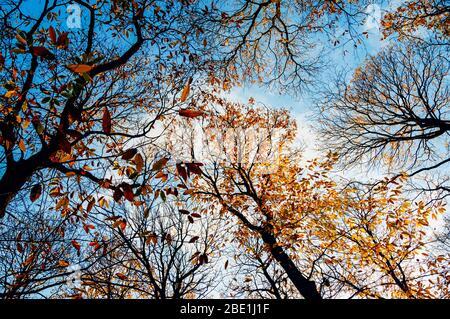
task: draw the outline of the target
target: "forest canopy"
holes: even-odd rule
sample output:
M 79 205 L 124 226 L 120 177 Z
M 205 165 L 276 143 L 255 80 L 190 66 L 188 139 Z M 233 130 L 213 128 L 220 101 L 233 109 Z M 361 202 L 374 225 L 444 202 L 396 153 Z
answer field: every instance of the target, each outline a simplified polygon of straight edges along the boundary
M 450 4 L 444 0 L 361 1 L 353 0 L 168 0 L 1 0 L 0 5 L 0 293 L 2 299 L 50 298 L 161 299 L 238 298 L 309 299 L 352 298 L 450 298 L 450 221 L 448 213 L 450 153 Z M 314 138 L 314 148 L 301 142 L 306 138 Z M 306 121 L 298 121 L 300 112 L 311 114 Z M 295 102 L 294 109 L 282 104 L 288 99 Z M 257 96 L 241 93 L 247 89 Z M 311 127 L 310 137 L 303 127 Z

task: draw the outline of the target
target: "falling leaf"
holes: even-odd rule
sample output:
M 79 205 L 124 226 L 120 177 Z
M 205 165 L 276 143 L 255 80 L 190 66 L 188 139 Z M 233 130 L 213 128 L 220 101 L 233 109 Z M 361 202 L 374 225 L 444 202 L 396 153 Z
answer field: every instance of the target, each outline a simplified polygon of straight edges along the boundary
M 190 215 L 190 212 L 188 210 L 180 209 L 179 210 L 179 211 L 181 214 Z
M 34 202 L 41 196 L 42 190 L 42 186 L 39 184 L 35 184 L 32 188 L 30 194 L 30 199 L 33 203 Z

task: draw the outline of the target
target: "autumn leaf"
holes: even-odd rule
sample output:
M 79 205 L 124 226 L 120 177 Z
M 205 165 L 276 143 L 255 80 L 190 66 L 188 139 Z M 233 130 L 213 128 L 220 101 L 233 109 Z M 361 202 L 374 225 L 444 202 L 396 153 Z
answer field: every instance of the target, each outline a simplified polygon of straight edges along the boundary
M 176 164 L 176 169 L 178 176 L 179 176 L 185 181 L 187 181 L 187 172 L 185 168 L 179 163 Z
M 159 171 L 166 165 L 169 160 L 169 158 L 164 157 L 155 162 L 152 167 L 152 171 Z
M 192 81 L 192 78 L 190 78 L 183 89 L 180 98 L 180 102 L 182 102 L 186 101 L 187 97 L 189 96 L 190 90 L 190 85 Z
M 21 35 L 17 34 L 15 36 L 16 38 L 21 44 L 26 45 L 27 45 L 27 42 Z
M 60 265 L 58 266 L 64 267 L 68 267 L 69 265 L 69 263 L 65 260 L 59 260 L 58 264 Z
M 24 142 L 22 138 L 21 140 L 20 140 L 18 145 L 20 150 L 25 153 L 26 151 L 26 147 Z
M 51 25 L 48 29 L 49 37 L 52 43 L 55 44 L 56 44 L 57 40 L 56 33 L 53 27 Z
M 144 161 L 141 155 L 139 153 L 135 156 L 134 161 L 134 162 L 136 166 L 136 171 L 141 172 L 144 166 Z
M 108 109 L 105 107 L 104 109 L 102 121 L 102 128 L 104 132 L 104 133 L 109 134 L 111 133 L 111 115 Z
M 199 238 L 199 236 L 196 236 L 192 237 L 189 241 L 189 243 L 195 243 Z
M 199 110 L 191 109 L 187 109 L 181 109 L 178 111 L 179 115 L 185 117 L 189 118 L 193 118 L 201 116 L 205 115 L 204 114 L 204 112 Z
M 31 50 L 33 54 L 33 55 L 41 57 L 47 59 L 51 60 L 55 59 L 55 57 L 47 48 L 40 46 L 36 46 L 38 47 L 32 47 Z
M 190 212 L 188 210 L 180 209 L 179 210 L 179 211 L 181 214 L 190 215 Z
M 199 175 L 203 174 L 202 173 L 202 171 L 199 167 L 204 165 L 200 163 L 186 163 L 187 168 L 189 172 Z
M 131 185 L 130 185 L 126 183 L 122 183 L 121 185 L 122 191 L 123 189 L 123 194 L 126 199 L 130 201 L 133 201 L 134 199 L 134 194 Z
M 76 240 L 72 240 L 71 243 L 72 245 L 77 251 L 79 254 L 81 246 L 80 245 Z
M 137 149 L 136 148 L 133 148 L 129 149 L 122 154 L 122 159 L 125 160 L 129 160 L 133 158 L 137 153 Z
M 71 64 L 66 67 L 71 71 L 75 73 L 81 74 L 86 73 L 92 70 L 93 68 L 94 67 L 89 65 L 83 64 Z
M 35 184 L 32 188 L 30 194 L 30 199 L 33 203 L 34 202 L 41 196 L 42 190 L 42 186 L 39 184 Z
M 117 273 L 116 275 L 119 279 L 123 280 L 127 280 L 129 278 L 127 276 L 121 273 Z

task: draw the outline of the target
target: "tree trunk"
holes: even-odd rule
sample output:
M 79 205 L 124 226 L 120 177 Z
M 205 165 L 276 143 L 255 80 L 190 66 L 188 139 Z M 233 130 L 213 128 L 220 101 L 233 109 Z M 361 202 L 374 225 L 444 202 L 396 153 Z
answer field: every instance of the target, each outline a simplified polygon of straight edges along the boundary
M 291 281 L 302 296 L 306 299 L 314 300 L 318 300 L 323 299 L 317 290 L 314 282 L 309 280 L 305 277 L 302 274 L 291 259 L 286 253 L 283 248 L 278 245 L 274 236 L 270 233 L 266 231 L 262 231 L 261 235 L 264 242 L 266 244 L 270 247 L 270 251 L 275 260 L 277 261 L 284 270 Z

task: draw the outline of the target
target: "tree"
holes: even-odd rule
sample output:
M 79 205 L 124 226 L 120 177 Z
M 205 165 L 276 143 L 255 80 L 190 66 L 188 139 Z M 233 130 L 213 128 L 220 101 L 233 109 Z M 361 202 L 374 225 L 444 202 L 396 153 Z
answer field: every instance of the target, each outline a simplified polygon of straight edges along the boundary
M 263 108 L 225 102 L 220 98 L 215 98 L 218 109 L 207 121 L 205 133 L 206 149 L 218 150 L 211 146 L 216 141 L 221 141 L 219 150 L 226 155 L 201 167 L 201 174 L 194 178 L 194 195 L 203 203 L 211 202 L 221 206 L 220 214 L 230 214 L 236 225 L 235 238 L 242 243 L 260 240 L 264 245 L 265 252 L 281 267 L 298 293 L 307 299 L 316 299 L 337 294 L 331 287 L 332 272 L 347 271 L 345 284 L 350 286 L 358 274 L 369 277 L 373 268 L 378 267 L 383 280 L 387 277 L 390 285 L 398 287 L 408 295 L 409 291 L 398 278 L 396 257 L 404 261 L 416 255 L 422 247 L 423 235 L 417 229 L 428 224 L 429 216 L 437 216 L 445 211 L 441 203 L 427 207 L 422 203 L 414 206 L 399 195 L 403 192 L 388 182 L 363 197 L 353 196 L 354 189 L 339 186 L 330 176 L 330 172 L 337 159 L 336 154 L 331 153 L 322 160 L 313 160 L 303 164 L 298 152 L 289 145 L 295 136 L 295 127 L 285 110 L 267 110 Z M 252 135 L 264 138 L 239 140 L 233 137 L 253 136 L 249 134 L 232 135 L 237 128 L 248 128 L 261 128 L 260 134 Z M 269 156 L 273 150 L 280 150 L 275 143 L 275 131 L 280 129 L 279 135 L 284 147 L 274 158 Z M 378 243 L 379 259 L 368 259 L 367 250 L 372 251 Z M 373 227 L 360 239 L 355 234 L 366 227 Z M 398 223 L 380 225 L 390 218 L 393 213 Z M 363 263 L 351 270 L 348 264 L 359 260 Z M 368 237 L 376 235 L 375 229 L 380 232 L 373 245 Z M 409 240 L 405 245 L 401 233 L 407 233 Z M 427 296 L 421 291 L 413 291 L 419 296 Z M 337 258 L 341 254 L 348 256 L 347 260 Z M 363 244 L 352 245 L 357 240 L 363 240 Z M 390 225 L 392 231 L 386 232 L 385 225 Z M 385 285 L 380 278 L 375 285 Z M 327 270 L 335 261 L 339 265 Z M 364 281 L 360 278 L 357 283 L 365 286 Z M 405 252 L 404 245 L 412 250 Z M 365 288 L 356 292 L 362 295 Z M 387 266 L 392 261 L 395 266 Z M 246 157 L 241 154 L 253 154 Z M 400 226 L 403 219 L 405 224 Z
M 421 28 L 424 28 L 432 31 L 431 36 L 431 40 L 439 42 L 436 43 L 448 44 L 448 39 L 450 35 L 449 21 L 450 17 L 450 6 L 443 0 L 410 0 L 401 5 L 393 12 L 387 12 L 383 18 L 382 24 L 385 36 L 396 33 L 402 38 L 409 38 L 413 37 L 420 38 L 413 33 Z
M 444 169 L 450 160 L 448 156 L 448 141 L 450 122 L 448 117 L 449 107 L 449 83 L 448 74 L 449 66 L 446 48 L 425 46 L 416 42 L 389 46 L 377 55 L 369 59 L 364 66 L 356 69 L 350 82 L 341 77 L 322 97 L 318 105 L 320 112 L 323 133 L 328 145 L 339 152 L 346 163 L 371 163 L 375 165 L 386 163 L 390 169 L 405 171 L 411 177 L 431 170 L 436 176 L 440 169 Z M 429 181 L 436 183 L 427 188 L 448 192 L 448 177 L 444 174 L 440 180 Z M 422 184 L 421 188 L 428 187 Z
M 32 189 L 33 184 L 43 186 L 38 177 L 41 172 L 46 175 L 53 171 L 69 177 L 87 180 L 113 192 L 122 188 L 108 179 L 104 171 L 119 157 L 131 159 L 130 142 L 136 148 L 137 139 L 146 136 L 160 116 L 178 107 L 180 101 L 173 96 L 182 90 L 199 56 L 193 53 L 196 41 L 195 28 L 189 18 L 190 7 L 179 2 L 147 1 L 100 1 L 93 5 L 81 0 L 74 2 L 89 13 L 88 27 L 85 32 L 65 31 L 58 14 L 68 2 L 46 0 L 31 12 L 25 1 L 7 1 L 2 7 L 1 73 L 0 77 L 2 85 L 0 132 L 2 173 L 0 181 L 0 217 L 4 215 L 8 205 L 22 189 L 31 189 L 31 201 L 36 200 L 39 194 Z M 142 118 L 143 110 L 149 115 Z

